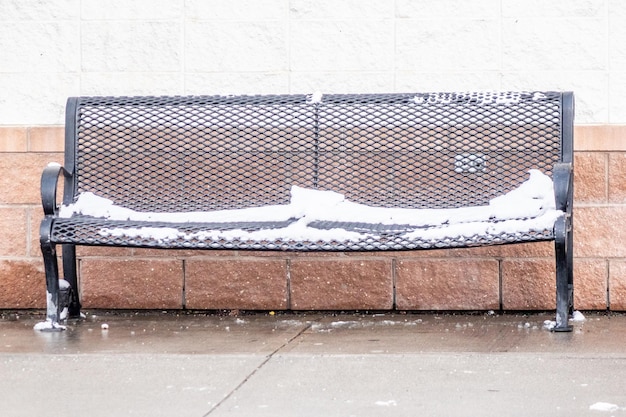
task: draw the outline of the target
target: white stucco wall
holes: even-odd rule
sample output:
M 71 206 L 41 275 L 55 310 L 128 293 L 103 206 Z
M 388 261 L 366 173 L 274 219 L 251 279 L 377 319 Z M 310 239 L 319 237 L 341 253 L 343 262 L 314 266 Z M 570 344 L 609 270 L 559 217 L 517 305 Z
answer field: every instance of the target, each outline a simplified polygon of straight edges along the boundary
M 66 97 L 73 95 L 285 93 L 316 92 L 374 92 L 535 89 L 575 90 L 577 100 L 577 124 L 626 124 L 626 0 L 191 0 L 0 0 L 0 125 L 39 125 L 62 124 Z

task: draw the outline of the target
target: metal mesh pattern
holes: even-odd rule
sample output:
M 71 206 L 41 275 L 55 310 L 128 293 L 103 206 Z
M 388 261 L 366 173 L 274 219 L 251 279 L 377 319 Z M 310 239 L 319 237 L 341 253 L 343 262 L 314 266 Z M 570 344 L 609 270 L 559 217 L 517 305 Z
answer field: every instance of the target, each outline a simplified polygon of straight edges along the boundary
M 306 96 L 264 96 L 256 97 L 91 98 L 82 100 L 79 107 L 76 157 L 77 193 L 89 191 L 110 199 L 119 205 L 141 211 L 168 212 L 225 209 L 285 203 L 289 201 L 289 185 L 294 183 L 311 188 L 314 168 L 314 130 L 309 127 L 313 125 L 314 108 L 306 103 Z
M 320 188 L 336 190 L 347 195 L 351 200 L 375 206 L 421 208 L 446 208 L 486 204 L 492 198 L 515 188 L 527 179 L 529 169 L 536 168 L 550 175 L 553 166 L 560 158 L 560 113 L 558 96 L 545 94 L 513 94 L 497 96 L 476 93 L 472 94 L 442 94 L 392 95 L 357 97 L 328 96 L 320 108 Z
M 454 248 L 536 241 L 554 240 L 553 230 L 530 232 L 526 234 L 512 233 L 466 236 L 459 238 L 448 238 L 440 240 L 406 239 L 403 234 L 411 228 L 385 226 L 360 223 L 350 223 L 342 224 L 332 223 L 311 225 L 323 229 L 344 227 L 348 230 L 371 233 L 359 241 L 318 241 L 277 239 L 273 240 L 214 239 L 182 237 L 164 240 L 151 238 L 107 235 L 103 230 L 110 229 L 129 229 L 147 226 L 141 222 L 130 222 L 110 221 L 99 219 L 59 219 L 53 224 L 52 232 L 56 243 L 69 243 L 99 246 L 127 246 L 153 248 L 236 249 L 313 251 L 317 250 L 332 251 L 397 250 Z M 190 235 L 208 230 L 227 230 L 240 229 L 250 231 L 286 227 L 288 222 L 250 223 L 214 224 L 182 223 L 178 224 L 166 223 L 150 223 L 149 228 L 175 228 L 182 234 Z
M 77 99 L 75 137 L 67 141 L 66 165 L 75 167 L 73 199 L 86 190 L 113 200 L 115 204 L 140 211 L 161 212 L 180 212 L 243 208 L 288 203 L 291 185 L 342 192 L 349 200 L 378 207 L 447 208 L 487 204 L 490 199 L 519 186 L 533 167 L 551 175 L 553 165 L 561 160 L 561 93 L 531 92 L 526 93 L 444 93 L 353 95 L 325 95 L 321 100 L 307 95 L 211 97 L 101 97 Z M 103 237 L 97 230 L 113 226 L 105 220 L 58 219 L 53 228 L 53 238 L 60 243 L 180 247 L 226 247 L 278 249 L 396 249 L 420 247 L 452 247 L 512 241 L 510 236 L 469 238 L 461 242 L 407 242 L 401 240 L 402 225 L 385 231 L 374 225 L 359 225 L 378 236 L 359 243 L 285 242 L 188 242 L 126 241 Z M 243 225 L 184 225 L 189 231 L 213 228 L 239 228 Z M 550 240 L 551 231 L 530 234 L 515 240 Z M 249 229 L 280 226 L 256 224 Z M 152 223 L 149 227 L 175 227 Z

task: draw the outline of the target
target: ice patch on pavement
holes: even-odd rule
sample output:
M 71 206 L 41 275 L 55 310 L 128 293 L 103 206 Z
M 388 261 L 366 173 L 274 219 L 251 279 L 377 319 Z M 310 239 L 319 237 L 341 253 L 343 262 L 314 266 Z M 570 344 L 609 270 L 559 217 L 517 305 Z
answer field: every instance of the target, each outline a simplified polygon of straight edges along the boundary
M 359 320 L 335 321 L 328 323 L 313 323 L 311 326 L 311 331 L 323 333 L 324 332 L 330 332 L 334 330 L 348 329 L 348 330 L 369 328 L 372 327 L 408 326 L 415 326 L 424 321 L 421 319 L 414 320 L 383 320 L 379 321 L 373 320 Z

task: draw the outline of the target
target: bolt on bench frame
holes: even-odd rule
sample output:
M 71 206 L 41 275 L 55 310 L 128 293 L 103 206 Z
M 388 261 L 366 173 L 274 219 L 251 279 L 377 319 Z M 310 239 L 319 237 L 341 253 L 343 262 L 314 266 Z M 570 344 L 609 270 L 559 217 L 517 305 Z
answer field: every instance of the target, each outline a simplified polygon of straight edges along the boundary
M 572 236 L 574 98 L 571 92 L 510 92 L 506 93 L 445 93 L 308 95 L 149 97 L 72 97 L 67 102 L 64 166 L 48 165 L 41 176 L 41 194 L 45 217 L 41 223 L 40 238 L 46 273 L 48 299 L 47 320 L 57 326 L 61 306 L 56 247 L 62 245 L 63 274 L 70 286 L 69 313 L 72 318 L 80 315 L 79 284 L 75 245 L 160 248 L 325 251 L 416 250 L 464 247 L 555 240 L 556 276 L 556 331 L 569 331 L 568 318 L 573 308 Z M 252 222 L 236 223 L 168 223 L 108 220 L 77 215 L 61 219 L 56 195 L 59 178 L 64 178 L 63 205 L 73 204 L 84 191 L 110 199 L 117 205 L 138 211 L 170 213 L 244 208 L 288 203 L 291 185 L 343 193 L 348 200 L 377 207 L 441 209 L 485 205 L 492 199 L 513 189 L 526 180 L 529 169 L 538 169 L 553 178 L 556 208 L 564 212 L 550 231 L 478 236 L 437 241 L 405 239 L 406 228 L 361 223 L 319 224 L 320 229 L 338 227 L 371 233 L 360 241 L 261 241 L 206 239 L 166 240 L 105 236 L 99 230 L 118 227 L 176 227 L 189 234 L 206 230 L 257 230 L 285 227 L 285 223 Z

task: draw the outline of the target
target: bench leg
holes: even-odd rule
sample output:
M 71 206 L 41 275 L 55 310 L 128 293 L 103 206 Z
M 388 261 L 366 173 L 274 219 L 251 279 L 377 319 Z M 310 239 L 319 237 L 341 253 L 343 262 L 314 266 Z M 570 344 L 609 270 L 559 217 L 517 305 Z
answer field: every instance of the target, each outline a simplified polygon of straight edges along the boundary
M 63 269 L 64 279 L 70 284 L 67 303 L 69 310 L 68 318 L 81 318 L 81 307 L 79 295 L 79 285 L 77 275 L 77 269 L 75 245 L 65 244 L 62 247 Z
M 60 289 L 58 273 L 58 264 L 55 245 L 50 243 L 46 244 L 42 243 L 41 248 L 43 256 L 46 278 L 46 292 L 47 298 L 46 321 L 35 325 L 35 329 L 45 331 L 58 331 L 63 330 L 66 328 L 59 324 L 61 311 L 60 300 Z
M 40 245 L 43 257 L 46 280 L 46 298 L 47 302 L 46 313 L 46 321 L 35 324 L 35 330 L 50 331 L 58 331 L 63 330 L 66 328 L 59 324 L 61 311 L 60 298 L 61 286 L 59 282 L 59 273 L 56 249 L 56 244 L 52 243 L 50 237 L 50 232 L 52 221 L 50 216 L 46 216 L 41 224 L 40 231 Z
M 553 330 L 559 332 L 567 332 L 572 331 L 572 327 L 569 323 L 569 317 L 573 310 L 573 247 L 571 223 L 566 215 L 557 220 L 555 227 L 556 283 L 556 325 Z

